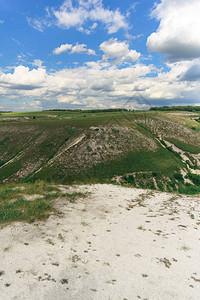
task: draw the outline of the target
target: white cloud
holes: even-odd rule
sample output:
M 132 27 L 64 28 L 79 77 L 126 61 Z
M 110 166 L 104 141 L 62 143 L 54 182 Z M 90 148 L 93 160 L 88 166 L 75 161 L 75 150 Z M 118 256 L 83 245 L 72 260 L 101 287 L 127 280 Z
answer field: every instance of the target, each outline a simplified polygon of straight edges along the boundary
M 43 28 L 45 24 L 45 19 L 38 20 L 36 19 L 32 19 L 28 17 L 27 18 L 28 24 L 35 29 L 41 32 L 43 32 Z
M 87 46 L 84 44 L 75 44 L 77 45 L 73 46 L 71 52 L 70 51 L 71 54 L 76 53 L 82 53 L 87 51 Z
M 187 67 L 183 70 L 182 75 L 181 73 L 179 77 L 181 81 L 182 80 L 191 82 L 200 81 L 200 59 L 195 59 L 195 60 L 187 62 Z M 186 62 L 183 63 L 186 65 Z
M 41 102 L 37 100 L 35 101 L 30 101 L 26 100 L 18 107 L 18 111 L 21 110 L 32 110 L 30 111 L 42 109 L 41 104 Z
M 157 4 L 155 8 L 152 13 L 152 16 L 156 18 L 160 23 L 157 31 L 153 33 L 148 37 L 147 42 L 147 46 L 149 51 L 155 51 L 161 54 L 166 54 L 166 58 L 171 61 L 175 61 L 192 59 L 200 57 L 200 0 L 161 0 L 161 3 Z
M 96 91 L 102 91 L 107 92 L 114 91 L 113 83 L 113 79 L 111 78 L 99 78 L 95 80 L 94 80 L 90 86 L 91 90 Z
M 35 19 L 27 18 L 28 24 L 37 30 L 42 32 L 46 26 L 55 25 L 62 28 L 67 29 L 74 27 L 78 30 L 89 34 L 96 28 L 99 22 L 103 24 L 107 30 L 109 34 L 116 33 L 119 29 L 124 28 L 124 29 L 129 28 L 125 18 L 117 8 L 115 11 L 104 7 L 102 0 L 65 0 L 58 10 L 53 8 L 46 10 L 46 16 L 42 19 Z
M 58 96 L 58 103 L 68 103 L 72 101 L 76 101 L 74 100 L 76 99 L 74 95 L 69 95 L 65 96 L 61 95 L 62 96 Z
M 59 47 L 54 49 L 53 52 L 54 54 L 58 55 L 64 52 L 68 52 L 68 50 L 72 50 L 68 53 L 72 54 L 75 53 L 87 53 L 89 55 L 96 55 L 95 51 L 91 49 L 87 49 L 87 45 L 83 44 L 81 44 L 77 43 L 74 47 L 72 44 L 66 44 L 68 43 L 64 44 Z
M 125 36 L 128 40 L 135 40 L 141 38 L 139 37 L 145 36 L 143 34 L 133 35 L 132 35 L 128 33 L 126 33 Z
M 46 70 L 42 68 L 35 69 L 31 70 L 27 67 L 21 66 L 16 66 L 13 73 L 2 73 L 0 76 L 0 84 L 4 87 L 8 87 L 12 89 L 25 90 L 33 90 L 39 87 L 40 87 L 41 83 L 45 81 L 46 75 Z
M 95 28 L 99 25 L 97 23 L 93 23 L 92 25 L 87 28 L 85 28 L 82 26 L 78 27 L 77 30 L 81 32 L 83 32 L 89 35 L 90 34 L 93 32 L 94 32 Z
M 33 67 L 34 66 L 40 68 L 42 68 L 43 62 L 42 60 L 38 59 L 33 59 L 35 60 L 31 63 Z
M 90 62 L 86 62 L 85 65 L 90 68 L 100 70 L 102 67 L 99 62 L 91 61 Z
M 54 54 L 58 55 L 64 52 L 66 52 L 72 48 L 72 44 L 71 44 L 65 43 L 67 44 L 62 44 L 61 46 L 54 49 L 53 52 Z
M 97 23 L 93 23 L 91 27 L 89 28 L 92 30 L 93 30 L 99 25 Z
M 0 95 L 10 99 L 35 99 L 35 101 L 41 101 L 44 105 L 50 101 L 56 104 L 57 103 L 75 103 L 75 101 L 79 101 L 84 106 L 102 105 L 109 105 L 108 101 L 119 101 L 119 97 L 125 98 L 133 95 L 134 85 L 140 76 L 144 76 L 152 70 L 148 67 L 140 65 L 135 65 L 133 68 L 117 69 L 110 68 L 106 69 L 98 69 L 90 67 L 81 67 L 74 69 L 66 69 L 56 72 L 47 73 L 45 69 L 40 68 L 31 70 L 29 68 L 21 66 L 15 68 L 13 73 L 0 73 Z
M 4 20 L 0 20 L 0 24 L 3 24 L 4 22 Z
M 100 46 L 100 49 L 104 52 L 103 59 L 116 59 L 120 62 L 124 62 L 126 61 L 130 62 L 134 62 L 139 59 L 139 58 L 141 54 L 139 53 L 135 50 L 129 50 L 129 44 L 126 42 L 119 42 L 116 37 L 115 39 L 112 38 L 107 41 L 103 42 Z
M 128 27 L 124 17 L 120 12 L 119 10 L 112 11 L 104 8 L 101 0 L 97 1 L 94 0 L 90 11 L 89 12 L 89 19 L 93 20 L 94 21 L 99 21 L 105 24 L 109 34 L 115 33 L 121 28 L 126 28 Z
M 89 49 L 88 48 L 87 54 L 90 55 L 96 55 L 95 50 Z
M 43 32 L 45 27 L 49 27 L 53 25 L 52 16 L 50 11 L 48 7 L 46 8 L 45 9 L 45 17 L 41 18 L 30 18 L 28 17 L 26 18 L 29 25 L 30 26 L 35 29 L 41 32 Z
M 39 105 L 40 107 L 41 103 L 41 102 L 37 100 L 38 101 L 35 101 L 29 102 L 29 105 L 33 107 L 38 108 Z
M 191 102 L 195 104 L 199 103 L 200 85 L 200 80 L 190 81 L 186 79 L 189 71 L 193 65 L 192 61 L 172 63 L 168 64 L 169 72 L 159 71 L 157 75 L 154 73 L 154 77 L 147 75 L 156 71 L 153 65 L 145 65 L 137 63 L 131 66 L 127 67 L 118 68 L 112 65 L 103 66 L 103 61 L 98 62 L 88 62 L 86 66 L 69 69 L 64 69 L 60 71 L 54 71 L 48 72 L 43 68 L 39 68 L 31 70 L 29 68 L 22 66 L 15 67 L 14 71 L 0 72 L 0 95 L 1 99 L 7 99 L 7 104 L 15 100 L 14 108 L 19 99 L 25 103 L 30 103 L 32 100 L 41 102 L 33 102 L 43 109 L 53 105 L 55 107 L 74 107 L 74 105 L 78 105 L 82 107 L 110 107 L 114 105 L 117 107 L 125 105 L 140 103 L 140 105 L 158 104 L 162 105 L 177 104 L 187 102 L 189 98 Z M 8 104 L 9 109 L 12 109 Z

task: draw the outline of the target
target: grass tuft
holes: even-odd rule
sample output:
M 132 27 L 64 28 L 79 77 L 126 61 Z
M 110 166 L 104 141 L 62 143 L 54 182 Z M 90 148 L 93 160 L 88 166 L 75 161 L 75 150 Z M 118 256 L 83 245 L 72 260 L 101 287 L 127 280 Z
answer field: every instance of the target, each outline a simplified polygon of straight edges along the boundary
M 38 181 L 34 183 L 18 184 L 17 186 L 13 184 L 9 185 L 4 185 L 0 186 L 0 224 L 4 223 L 8 223 L 16 221 L 25 221 L 30 223 L 36 220 L 44 220 L 49 217 L 50 213 L 54 211 L 54 200 L 60 197 L 66 197 L 67 200 L 74 203 L 77 197 L 82 197 L 84 194 L 76 192 L 74 193 L 64 193 L 59 190 L 59 188 L 50 185 L 43 181 Z M 33 196 L 31 199 L 31 195 Z

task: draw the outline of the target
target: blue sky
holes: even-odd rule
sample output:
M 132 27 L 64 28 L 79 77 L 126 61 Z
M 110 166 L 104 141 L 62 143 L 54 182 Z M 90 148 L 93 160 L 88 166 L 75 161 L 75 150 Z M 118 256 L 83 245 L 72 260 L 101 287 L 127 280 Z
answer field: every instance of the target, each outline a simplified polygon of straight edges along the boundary
M 37 0 L 0 0 L 0 32 L 1 36 L 0 53 L 0 110 L 35 110 L 57 108 L 88 108 L 125 107 L 129 108 L 142 109 L 158 105 L 199 105 L 200 79 L 200 23 L 199 19 L 200 5 L 199 0 L 162 0 L 155 2 L 151 0 L 132 1 L 86 0 L 45 0 L 41 1 Z

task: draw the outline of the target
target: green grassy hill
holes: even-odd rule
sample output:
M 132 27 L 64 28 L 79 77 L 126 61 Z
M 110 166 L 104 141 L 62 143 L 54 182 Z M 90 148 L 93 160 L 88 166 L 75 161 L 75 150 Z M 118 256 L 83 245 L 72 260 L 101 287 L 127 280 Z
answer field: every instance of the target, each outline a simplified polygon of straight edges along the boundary
M 104 111 L 100 112 L 95 111 L 54 111 L 7 113 L 0 113 L 0 183 L 35 181 L 39 179 L 51 182 L 67 183 L 110 182 L 118 182 L 129 185 L 160 190 L 194 193 L 199 193 L 198 177 L 200 173 L 200 133 L 199 112 L 157 111 Z

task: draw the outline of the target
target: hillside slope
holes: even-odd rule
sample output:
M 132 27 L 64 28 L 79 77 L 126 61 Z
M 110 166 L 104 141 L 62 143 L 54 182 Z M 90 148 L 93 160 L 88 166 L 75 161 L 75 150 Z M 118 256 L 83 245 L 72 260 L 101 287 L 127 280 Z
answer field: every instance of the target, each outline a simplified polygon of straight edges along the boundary
M 97 113 L 85 112 L 64 112 L 52 111 L 47 112 L 13 113 L 0 115 L 0 182 L 23 181 L 34 181 L 38 179 L 62 183 L 83 182 L 97 182 L 114 181 L 132 185 L 138 187 L 151 188 L 160 190 L 186 192 L 195 193 L 199 192 L 200 156 L 200 136 L 199 132 L 200 124 L 196 121 L 199 116 L 198 114 L 181 112 L 158 112 L 154 111 L 142 112 L 103 112 Z

